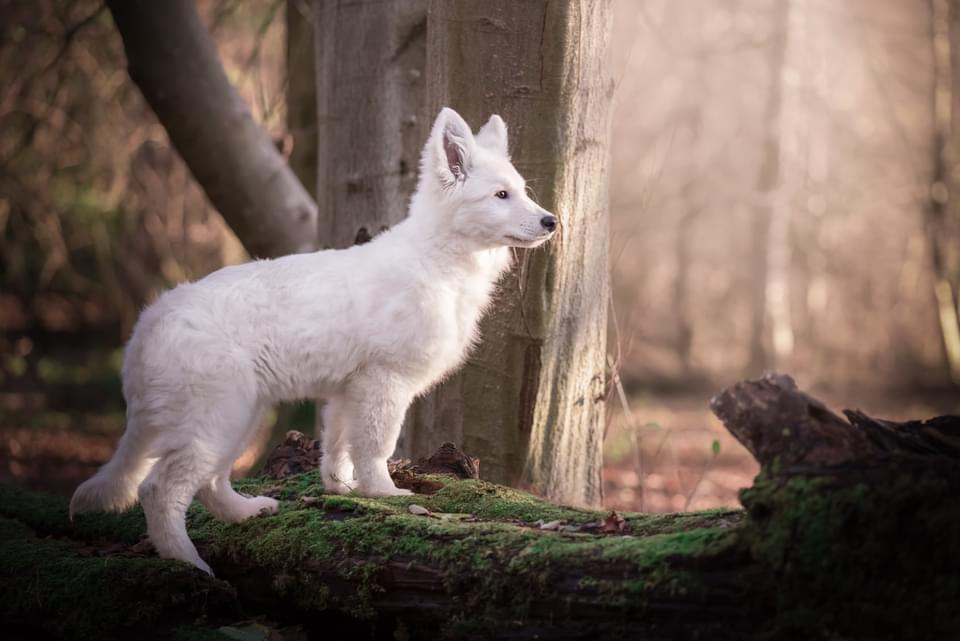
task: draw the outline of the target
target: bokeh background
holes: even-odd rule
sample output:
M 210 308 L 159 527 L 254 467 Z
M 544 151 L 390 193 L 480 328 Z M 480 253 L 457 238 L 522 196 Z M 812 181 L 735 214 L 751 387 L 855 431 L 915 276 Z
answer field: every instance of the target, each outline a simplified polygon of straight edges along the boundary
M 955 294 L 960 280 L 960 218 L 952 194 L 960 195 L 953 116 L 960 97 L 960 44 L 952 0 L 612 0 L 615 12 L 611 66 L 616 85 L 610 204 L 613 299 L 610 338 L 612 388 L 605 448 L 605 504 L 618 509 L 669 511 L 737 504 L 737 489 L 750 484 L 757 467 L 708 412 L 710 396 L 740 378 L 776 368 L 830 403 L 894 419 L 957 412 L 960 407 L 960 335 Z M 108 457 L 124 425 L 119 373 L 123 345 L 141 308 L 164 289 L 248 257 L 196 184 L 126 73 L 122 44 L 103 5 L 91 0 L 0 1 L 0 479 L 67 493 Z M 289 151 L 285 17 L 297 0 L 199 0 L 229 76 L 280 148 Z M 270 419 L 276 435 L 291 427 L 312 431 L 312 407 L 282 406 Z M 239 465 L 241 474 L 255 463 L 253 453 Z

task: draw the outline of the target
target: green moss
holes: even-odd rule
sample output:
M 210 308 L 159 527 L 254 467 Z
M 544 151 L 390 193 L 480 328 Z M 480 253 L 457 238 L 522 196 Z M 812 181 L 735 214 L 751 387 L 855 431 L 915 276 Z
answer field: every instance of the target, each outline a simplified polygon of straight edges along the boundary
M 220 523 L 196 503 L 187 515 L 191 538 L 214 567 L 229 566 L 232 558 L 252 561 L 272 580 L 271 589 L 303 610 L 315 612 L 333 607 L 359 618 L 372 618 L 383 590 L 379 583 L 392 564 L 421 564 L 440 574 L 447 593 L 456 601 L 458 615 L 475 622 L 502 623 L 504 613 L 523 618 L 529 599 L 551 583 L 579 573 L 589 576 L 594 563 L 614 561 L 622 571 L 582 586 L 583 597 L 599 606 L 612 601 L 640 611 L 650 597 L 680 589 L 696 589 L 694 578 L 672 570 L 675 559 L 717 554 L 732 543 L 736 513 L 720 511 L 696 515 L 626 515 L 629 530 L 645 536 L 605 536 L 540 530 L 532 525 L 537 521 L 563 520 L 569 523 L 597 522 L 609 513 L 554 506 L 526 493 L 482 482 L 448 480 L 436 495 L 381 499 L 324 495 L 318 475 L 312 472 L 280 481 L 253 479 L 236 484 L 243 492 L 272 494 L 282 499 L 278 514 L 235 524 Z M 103 539 L 134 543 L 145 531 L 139 508 L 123 515 L 85 515 L 74 524 L 67 522 L 65 500 L 4 489 L 0 491 L 0 514 L 15 514 L 36 529 L 89 541 Z M 415 502 L 434 512 L 437 518 L 410 514 L 408 507 Z M 350 582 L 352 590 L 330 590 L 328 582 Z
M 776 581 L 774 594 L 779 616 L 774 636 L 786 634 L 800 635 L 891 636 L 898 638 L 957 638 L 960 632 L 960 509 L 948 479 L 897 477 L 883 485 L 841 484 L 825 479 L 794 478 L 787 481 L 774 480 L 764 474 L 742 497 L 751 515 L 744 533 L 755 558 L 768 567 Z M 909 628 L 909 622 L 924 621 L 923 625 Z
M 186 564 L 151 558 L 96 556 L 97 550 L 67 541 L 37 538 L 31 528 L 20 522 L 0 517 L 0 617 L 6 627 L 30 635 L 77 639 L 142 638 L 161 638 L 175 625 L 190 622 L 210 614 L 232 613 L 235 608 L 235 595 L 229 585 L 211 578 Z
M 36 492 L 30 492 L 21 488 L 0 485 L 0 516 L 17 519 L 44 533 L 68 535 L 75 539 L 87 541 L 106 538 L 119 543 L 134 544 L 145 534 L 145 522 L 142 512 L 139 508 L 116 514 L 95 513 L 79 515 L 73 523 L 69 520 L 66 500 L 62 497 Z

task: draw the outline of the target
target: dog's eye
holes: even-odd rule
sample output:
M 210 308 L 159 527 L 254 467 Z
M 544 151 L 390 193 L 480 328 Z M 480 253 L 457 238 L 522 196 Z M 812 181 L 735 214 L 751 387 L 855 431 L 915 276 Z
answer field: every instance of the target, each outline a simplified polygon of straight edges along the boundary
M 500 199 L 506 199 L 508 198 L 508 194 L 506 190 L 501 190 L 495 193 L 495 197 L 496 197 Z

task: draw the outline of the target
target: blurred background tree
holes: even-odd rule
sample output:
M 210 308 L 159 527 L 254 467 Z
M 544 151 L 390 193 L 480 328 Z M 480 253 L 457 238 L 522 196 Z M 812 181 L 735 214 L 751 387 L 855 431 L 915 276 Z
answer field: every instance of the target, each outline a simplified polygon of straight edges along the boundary
M 665 510 L 733 503 L 754 469 L 703 410 L 710 391 L 765 366 L 791 371 L 805 387 L 829 399 L 841 396 L 890 417 L 957 411 L 957 288 L 960 284 L 957 201 L 958 12 L 956 0 L 854 0 L 840 4 L 817 0 L 717 0 L 691 5 L 660 0 L 613 0 L 613 61 L 606 71 L 615 82 L 611 171 L 611 391 L 605 440 L 605 501 L 612 506 Z M 247 258 L 244 246 L 206 199 L 126 73 L 122 44 L 106 8 L 96 2 L 49 0 L 0 2 L 0 73 L 5 81 L 0 114 L 0 475 L 69 488 L 107 455 L 122 423 L 117 367 L 122 345 L 140 308 L 164 288 Z M 298 0 L 200 0 L 196 6 L 230 81 L 319 205 L 320 231 L 338 246 L 364 239 L 352 221 L 340 228 L 322 226 L 335 205 L 397 201 L 347 188 L 354 183 L 408 192 L 415 167 L 395 165 L 380 179 L 362 160 L 378 149 L 352 129 L 347 95 L 379 96 L 354 108 L 380 124 L 370 132 L 405 158 L 420 146 L 433 102 L 466 97 L 457 107 L 475 124 L 491 110 L 509 111 L 511 77 L 487 93 L 482 72 L 469 71 L 467 93 L 422 98 L 430 108 L 408 114 L 397 104 L 431 82 L 426 71 L 431 24 L 420 17 L 427 0 L 359 4 Z M 534 162 L 543 154 L 520 114 L 509 115 L 518 163 Z M 479 40 L 501 38 L 503 52 L 522 46 L 525 23 L 496 37 L 497 21 L 468 35 Z M 286 407 L 278 416 L 282 425 L 310 425 L 310 412 Z M 396 220 L 366 209 L 363 227 L 370 236 Z M 323 54 L 352 46 L 367 53 L 342 59 L 340 69 Z M 345 93 L 310 96 L 314 76 Z M 443 412 L 420 405 L 410 420 L 443 420 Z M 314 17 L 330 31 L 312 56 Z M 393 66 L 382 55 L 404 42 L 406 59 Z M 563 233 L 566 245 L 583 229 L 570 220 Z M 320 165 L 335 152 L 350 163 Z M 545 205 L 553 197 L 533 182 Z M 583 261 L 572 252 L 568 269 Z

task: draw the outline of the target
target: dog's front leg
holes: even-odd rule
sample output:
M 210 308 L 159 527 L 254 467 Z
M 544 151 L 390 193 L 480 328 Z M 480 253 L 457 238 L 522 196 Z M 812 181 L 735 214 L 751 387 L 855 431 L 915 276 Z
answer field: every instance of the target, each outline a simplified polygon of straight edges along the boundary
M 397 488 L 389 475 L 387 461 L 395 449 L 406 410 L 412 400 L 413 395 L 400 377 L 388 372 L 365 372 L 354 377 L 348 387 L 345 421 L 346 436 L 354 466 L 356 479 L 355 493 L 365 496 L 395 496 L 413 494 L 408 490 Z

